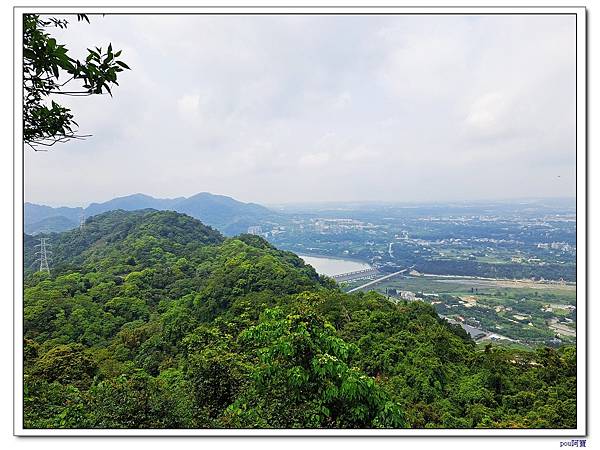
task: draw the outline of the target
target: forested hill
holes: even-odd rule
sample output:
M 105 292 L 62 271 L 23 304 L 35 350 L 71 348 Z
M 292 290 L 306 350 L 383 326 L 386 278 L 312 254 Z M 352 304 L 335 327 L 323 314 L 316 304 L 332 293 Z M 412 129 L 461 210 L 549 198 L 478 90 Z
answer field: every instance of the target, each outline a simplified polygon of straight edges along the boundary
M 91 218 L 84 229 L 48 236 L 55 254 L 51 274 L 28 270 L 25 277 L 24 306 L 24 415 L 26 428 L 193 428 L 216 427 L 306 428 L 437 427 L 456 428 L 489 427 L 575 428 L 575 348 L 568 347 L 525 352 L 489 347 L 480 350 L 462 329 L 441 320 L 430 306 L 420 302 L 395 304 L 374 293 L 345 294 L 292 253 L 278 250 L 259 237 L 244 235 L 228 239 L 193 218 L 177 213 L 146 210 L 133 212 L 114 211 Z M 32 263 L 34 239 L 26 236 L 25 265 Z
M 25 245 L 25 266 L 28 271 L 35 258 L 35 247 L 41 237 L 47 237 L 52 251 L 52 263 L 59 273 L 65 270 L 64 266 L 102 266 L 122 269 L 126 271 L 139 266 L 149 267 L 166 258 L 180 257 L 190 253 L 193 249 L 212 244 L 221 244 L 225 238 L 217 231 L 186 215 L 168 211 L 161 212 L 150 209 L 129 212 L 118 210 L 97 215 L 88 219 L 83 230 L 76 229 L 61 233 L 39 234 L 34 238 L 26 234 Z

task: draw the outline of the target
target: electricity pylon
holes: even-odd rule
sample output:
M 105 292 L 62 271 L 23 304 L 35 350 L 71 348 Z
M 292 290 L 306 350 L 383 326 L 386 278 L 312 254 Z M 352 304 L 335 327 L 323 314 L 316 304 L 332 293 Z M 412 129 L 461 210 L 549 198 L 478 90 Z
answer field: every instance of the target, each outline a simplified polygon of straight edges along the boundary
M 40 247 L 39 251 L 36 251 L 36 255 L 38 255 L 37 261 L 38 259 L 40 264 L 39 267 L 39 271 L 46 272 L 50 275 L 50 270 L 48 262 L 48 257 L 51 257 L 52 251 L 48 248 L 52 245 L 46 242 L 48 238 L 40 238 L 40 243 L 35 245 L 35 247 Z
M 80 220 L 79 229 L 82 230 L 84 229 L 86 217 L 85 219 L 85 213 L 83 210 L 80 215 Z

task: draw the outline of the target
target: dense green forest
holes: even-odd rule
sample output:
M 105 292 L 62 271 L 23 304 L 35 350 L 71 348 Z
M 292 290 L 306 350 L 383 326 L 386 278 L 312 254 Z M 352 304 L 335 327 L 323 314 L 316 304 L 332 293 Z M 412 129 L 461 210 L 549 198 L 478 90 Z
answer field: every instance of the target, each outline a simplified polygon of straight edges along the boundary
M 320 276 L 293 253 L 278 250 L 259 237 L 247 235 L 228 238 L 188 216 L 172 212 L 147 210 L 131 212 L 113 211 L 89 218 L 84 229 L 46 235 L 53 251 L 52 273 L 34 272 L 36 238 L 25 235 L 24 342 L 24 422 L 26 428 L 402 428 L 464 428 L 487 427 L 576 428 L 576 356 L 574 347 L 540 348 L 533 352 L 509 350 L 489 345 L 480 349 L 461 328 L 442 320 L 430 305 L 420 302 L 393 304 L 377 293 L 343 294 L 331 279 Z

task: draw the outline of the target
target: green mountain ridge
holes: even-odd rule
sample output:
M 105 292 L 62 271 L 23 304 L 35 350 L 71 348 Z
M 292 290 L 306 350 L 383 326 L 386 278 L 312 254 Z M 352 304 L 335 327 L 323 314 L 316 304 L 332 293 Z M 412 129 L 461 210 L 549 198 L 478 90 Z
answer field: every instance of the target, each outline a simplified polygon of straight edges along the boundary
M 88 219 L 85 228 L 47 236 L 54 252 L 50 275 L 29 267 L 35 259 L 35 238 L 25 235 L 24 324 L 24 415 L 26 428 L 460 428 L 490 427 L 509 428 L 574 428 L 576 424 L 576 361 L 574 347 L 541 348 L 534 352 L 509 350 L 489 346 L 481 351 L 461 328 L 442 320 L 429 305 L 419 302 L 394 304 L 376 293 L 343 294 L 331 279 L 320 276 L 294 253 L 278 250 L 259 236 L 243 235 L 227 238 L 190 216 L 168 211 L 128 211 L 107 212 Z

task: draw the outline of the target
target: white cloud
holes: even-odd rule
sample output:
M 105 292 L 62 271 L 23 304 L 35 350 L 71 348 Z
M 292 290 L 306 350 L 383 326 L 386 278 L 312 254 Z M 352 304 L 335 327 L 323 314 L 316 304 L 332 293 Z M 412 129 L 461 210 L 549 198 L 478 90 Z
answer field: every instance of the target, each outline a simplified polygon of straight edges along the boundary
M 476 133 L 486 135 L 492 135 L 502 132 L 508 119 L 507 114 L 509 105 L 505 96 L 497 92 L 491 92 L 483 95 L 476 99 L 469 108 L 469 112 L 465 121 L 467 126 Z
M 133 69 L 124 73 L 113 98 L 68 99 L 83 132 L 92 132 L 92 139 L 61 145 L 44 155 L 26 152 L 26 198 L 34 202 L 85 203 L 139 191 L 170 197 L 208 190 L 255 202 L 330 200 L 435 200 L 491 197 L 572 195 L 574 191 L 574 21 L 568 16 L 109 16 L 56 33 L 80 57 L 90 44 L 112 42 Z M 561 173 L 562 185 L 548 182 L 549 171 Z
M 200 96 L 197 94 L 190 94 L 182 96 L 178 99 L 177 104 L 178 108 L 182 115 L 197 114 L 199 109 L 200 101 Z
M 324 152 L 317 153 L 309 153 L 301 156 L 299 160 L 299 165 L 307 167 L 316 167 L 326 165 L 330 161 L 331 157 L 330 153 Z
M 351 148 L 341 154 L 341 160 L 349 162 L 356 162 L 369 160 L 373 160 L 381 156 L 386 157 L 378 151 L 373 149 L 362 145 L 356 148 Z

